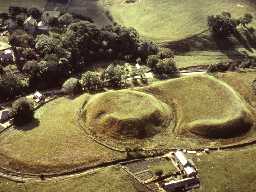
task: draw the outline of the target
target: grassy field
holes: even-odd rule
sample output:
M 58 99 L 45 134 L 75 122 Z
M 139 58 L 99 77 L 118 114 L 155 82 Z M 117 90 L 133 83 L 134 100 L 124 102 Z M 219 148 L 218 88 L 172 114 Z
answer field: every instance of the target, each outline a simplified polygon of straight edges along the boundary
M 133 27 L 138 30 L 140 34 L 148 38 L 161 41 L 182 39 L 202 31 L 207 28 L 207 16 L 213 14 L 221 13 L 223 11 L 227 11 L 236 17 L 239 17 L 248 12 L 255 13 L 255 7 L 252 1 L 246 0 L 207 0 L 209 1 L 201 0 L 157 0 L 138 0 L 134 3 L 127 3 L 123 0 L 102 0 L 103 4 L 108 7 L 115 21 L 126 26 Z
M 20 127 L 8 131 L 0 136 L 0 166 L 22 171 L 35 173 L 46 172 L 58 172 L 70 170 L 80 167 L 86 167 L 113 160 L 118 159 L 123 157 L 123 155 L 107 149 L 95 143 L 85 135 L 76 123 L 77 112 L 88 95 L 84 95 L 72 100 L 65 98 L 60 98 L 49 103 L 37 110 L 35 116 L 39 120 L 39 124 L 33 123 L 24 127 Z
M 198 66 L 206 66 L 206 67 L 211 64 L 214 64 L 222 62 L 230 61 L 230 60 L 227 55 L 224 54 L 220 52 L 214 51 L 196 51 L 192 52 L 189 52 L 185 54 L 181 55 L 176 55 L 175 58 L 176 64 L 179 69 L 191 67 Z
M 256 173 L 256 168 L 254 163 L 256 159 L 255 152 L 255 146 L 251 147 L 240 150 L 234 151 L 222 151 L 213 153 L 209 155 L 203 155 L 193 159 L 199 169 L 202 187 L 196 192 L 255 192 L 256 180 L 255 181 Z

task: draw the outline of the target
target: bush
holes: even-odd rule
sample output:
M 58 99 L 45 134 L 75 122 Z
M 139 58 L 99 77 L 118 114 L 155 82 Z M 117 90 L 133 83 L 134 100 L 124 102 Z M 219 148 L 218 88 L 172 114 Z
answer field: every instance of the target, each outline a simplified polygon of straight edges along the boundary
M 58 18 L 58 24 L 59 22 L 60 26 L 65 26 L 70 25 L 73 21 L 74 20 L 73 16 L 69 13 L 66 13 L 62 15 Z
M 174 52 L 171 50 L 167 48 L 164 48 L 160 49 L 160 51 L 158 53 L 159 58 L 162 59 L 170 58 L 174 58 Z
M 63 93 L 75 95 L 81 92 L 82 90 L 81 85 L 78 79 L 76 78 L 70 78 L 68 79 L 64 82 L 62 86 L 62 90 L 65 92 Z
M 168 58 L 166 59 L 160 60 L 153 69 L 158 75 L 161 79 L 165 79 L 170 77 L 174 77 L 178 75 L 179 73 L 179 71 L 174 60 L 172 58 Z
M 12 113 L 15 126 L 16 125 L 21 126 L 32 121 L 33 120 L 34 112 L 33 106 L 32 102 L 25 98 L 26 97 L 22 97 L 13 102 L 12 107 Z
M 150 55 L 149 57 L 148 55 L 147 62 L 147 66 L 151 68 L 155 67 L 156 65 L 159 61 L 160 60 L 159 55 Z
M 255 94 L 256 96 L 256 79 L 255 79 L 252 84 L 252 87 L 253 91 Z
M 81 82 L 80 80 L 82 86 L 84 90 L 93 91 L 98 91 L 102 89 L 103 85 L 103 83 L 100 77 L 100 74 L 98 72 L 88 71 L 84 73 L 83 73 L 81 78 Z
M 106 87 L 107 86 L 114 88 L 125 88 L 127 86 L 126 82 L 126 78 L 129 72 L 127 68 L 124 66 L 119 65 L 113 66 L 115 65 L 111 65 L 104 71 L 103 76 L 103 78 L 106 83 Z

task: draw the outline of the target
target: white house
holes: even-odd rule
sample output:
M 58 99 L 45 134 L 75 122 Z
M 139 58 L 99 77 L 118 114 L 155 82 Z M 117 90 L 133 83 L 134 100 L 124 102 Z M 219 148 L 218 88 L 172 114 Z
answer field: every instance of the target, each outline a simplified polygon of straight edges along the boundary
M 24 26 L 25 30 L 27 30 L 29 33 L 34 34 L 36 32 L 38 24 L 36 20 L 31 16 L 27 18 L 24 22 Z
M 33 100 L 34 99 L 36 103 L 38 103 L 44 100 L 45 98 L 43 94 L 37 91 L 36 91 L 33 96 Z

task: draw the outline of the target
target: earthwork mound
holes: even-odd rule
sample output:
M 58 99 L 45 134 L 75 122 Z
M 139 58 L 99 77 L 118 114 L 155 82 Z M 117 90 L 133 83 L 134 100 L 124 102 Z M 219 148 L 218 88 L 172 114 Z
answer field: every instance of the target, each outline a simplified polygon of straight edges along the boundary
M 111 91 L 94 96 L 85 106 L 82 113 L 82 117 L 81 117 L 84 122 L 85 126 L 92 134 L 99 135 L 104 135 L 109 137 L 118 139 L 123 138 L 136 138 L 138 139 L 150 137 L 155 135 L 168 126 L 173 119 L 171 107 L 161 101 L 157 99 L 153 96 L 148 94 L 136 91 L 128 90 L 122 90 L 118 91 Z

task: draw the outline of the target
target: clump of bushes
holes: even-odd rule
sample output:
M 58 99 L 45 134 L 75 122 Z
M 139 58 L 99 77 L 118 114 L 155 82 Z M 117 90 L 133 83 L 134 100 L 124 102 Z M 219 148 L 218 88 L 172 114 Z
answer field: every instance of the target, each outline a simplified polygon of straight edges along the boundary
M 84 73 L 83 73 L 81 77 L 80 83 L 81 83 L 83 89 L 89 91 L 97 91 L 102 90 L 103 86 L 103 80 L 102 82 L 101 77 L 99 73 L 98 72 L 88 71 Z
M 24 97 L 22 97 L 13 102 L 12 106 L 12 110 L 13 120 L 14 124 L 18 126 L 21 126 L 28 123 L 32 121 L 34 117 L 33 118 L 34 114 L 33 103 Z
M 147 65 L 153 70 L 155 74 L 157 74 L 160 79 L 167 79 L 167 78 L 179 76 L 179 70 L 176 66 L 175 60 L 174 59 L 174 55 L 172 51 L 168 49 L 161 49 L 158 53 L 157 55 L 150 55 L 147 60 Z

